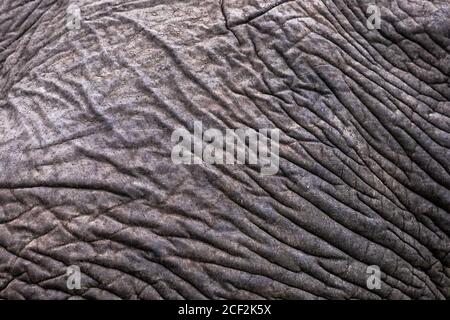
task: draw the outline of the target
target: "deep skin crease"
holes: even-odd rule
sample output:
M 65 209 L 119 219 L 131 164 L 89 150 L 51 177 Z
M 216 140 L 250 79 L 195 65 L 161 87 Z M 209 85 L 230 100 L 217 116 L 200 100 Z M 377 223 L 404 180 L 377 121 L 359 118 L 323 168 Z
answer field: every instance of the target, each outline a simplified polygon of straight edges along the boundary
M 173 0 L 161 1 L 77 0 L 81 16 L 80 29 L 67 29 L 68 0 L 1 0 L 0 13 L 0 299 L 450 299 L 450 85 L 450 5 L 448 1 L 408 0 L 359 1 L 355 0 Z M 224 132 L 240 128 L 279 129 L 279 170 L 272 176 L 261 175 L 258 166 L 243 164 L 225 165 L 173 164 L 171 133 L 183 128 L 192 134 L 195 121 Z M 380 30 L 367 28 L 368 7 L 374 3 L 381 9 Z M 381 288 L 368 289 L 369 266 L 378 266 L 381 272 Z M 70 266 L 80 267 L 80 288 L 67 286 L 67 271 Z

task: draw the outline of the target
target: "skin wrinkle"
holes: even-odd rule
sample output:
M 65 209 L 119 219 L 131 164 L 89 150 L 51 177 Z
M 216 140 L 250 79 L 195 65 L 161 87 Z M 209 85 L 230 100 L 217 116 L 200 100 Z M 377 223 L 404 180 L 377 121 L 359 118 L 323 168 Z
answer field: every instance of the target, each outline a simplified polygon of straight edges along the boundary
M 293 221 L 292 221 L 292 222 L 296 223 Z M 314 205 L 313 202 L 312 204 Z M 233 198 L 232 197 L 232 199 L 233 199 Z M 320 209 L 320 208 L 319 207 L 319 209 Z
M 381 120 L 380 123 L 382 123 Z M 345 104 L 344 102 L 343 104 Z
M 448 100 L 450 96 L 448 20 L 443 19 L 449 4 L 438 1 L 379 1 L 382 15 L 381 30 L 367 30 L 368 3 L 354 0 L 274 1 L 253 0 L 79 1 L 82 17 L 80 30 L 66 29 L 67 1 L 6 0 L 0 4 L 0 284 L 0 298 L 19 299 L 450 299 L 450 244 L 449 209 L 450 198 Z M 171 132 L 182 127 L 193 133 L 193 121 L 203 121 L 203 129 L 276 128 L 280 130 L 279 171 L 273 176 L 261 176 L 256 165 L 176 165 L 171 162 Z M 82 268 L 82 289 L 70 290 L 66 284 L 66 268 L 74 264 Z M 376 263 L 383 273 L 381 290 L 368 289 L 366 268 Z M 435 16 L 440 25 L 430 23 Z

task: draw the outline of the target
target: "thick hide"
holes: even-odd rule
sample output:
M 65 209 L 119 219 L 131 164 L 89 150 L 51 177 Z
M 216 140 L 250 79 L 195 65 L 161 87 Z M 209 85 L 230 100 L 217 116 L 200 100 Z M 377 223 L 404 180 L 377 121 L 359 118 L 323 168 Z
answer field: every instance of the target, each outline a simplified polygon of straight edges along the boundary
M 446 0 L 164 0 L 82 0 L 0 0 L 0 299 L 450 299 L 450 3 Z M 194 121 L 219 130 L 244 128 L 279 129 L 279 170 L 273 175 L 262 175 L 257 164 L 175 164 L 171 159 L 173 131 L 182 128 L 194 133 Z M 376 3 L 381 13 L 380 29 L 367 28 L 369 6 Z M 381 288 L 368 287 L 370 266 L 378 266 L 381 273 Z M 80 26 L 68 23 L 68 7 L 72 2 L 79 6 Z M 73 267 L 78 267 L 82 278 L 68 285 Z

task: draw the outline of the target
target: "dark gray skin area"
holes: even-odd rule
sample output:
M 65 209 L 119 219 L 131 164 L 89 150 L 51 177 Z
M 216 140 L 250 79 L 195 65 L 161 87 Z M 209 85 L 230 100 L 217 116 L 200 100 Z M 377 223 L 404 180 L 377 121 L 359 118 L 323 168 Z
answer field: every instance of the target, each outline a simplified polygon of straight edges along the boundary
M 66 29 L 67 1 L 35 0 L 1 0 L 0 11 L 0 299 L 446 299 L 450 299 L 450 5 L 449 1 L 401 0 L 376 2 L 382 9 L 381 30 L 368 30 L 366 23 L 370 1 L 342 0 L 285 1 L 259 0 L 76 1 L 82 12 L 81 30 Z M 280 128 L 280 170 L 275 176 L 262 176 L 257 167 L 248 165 L 176 165 L 171 162 L 171 131 L 183 127 L 192 132 L 194 121 L 201 121 L 206 128 Z M 72 264 L 81 267 L 81 289 L 69 290 L 66 285 L 66 268 Z M 366 269 L 377 264 L 383 273 L 381 290 L 368 290 Z

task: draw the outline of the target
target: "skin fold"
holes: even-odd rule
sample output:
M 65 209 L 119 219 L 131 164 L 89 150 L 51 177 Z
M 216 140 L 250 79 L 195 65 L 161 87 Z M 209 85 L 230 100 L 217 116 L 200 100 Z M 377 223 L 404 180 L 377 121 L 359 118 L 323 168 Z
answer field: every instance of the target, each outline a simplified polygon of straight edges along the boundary
M 3 0 L 0 4 L 0 299 L 450 299 L 450 5 L 449 1 L 405 0 L 225 0 L 109 1 Z M 265 177 L 255 165 L 173 164 L 171 133 L 181 127 L 193 133 L 195 121 L 200 121 L 205 129 L 279 129 L 279 171 Z M 82 18 L 79 29 L 67 29 L 67 7 L 76 2 Z M 369 30 L 367 7 L 375 3 L 381 10 L 381 29 Z M 369 290 L 367 267 L 375 265 L 381 270 L 381 288 Z M 67 287 L 67 267 L 79 266 L 81 288 Z

